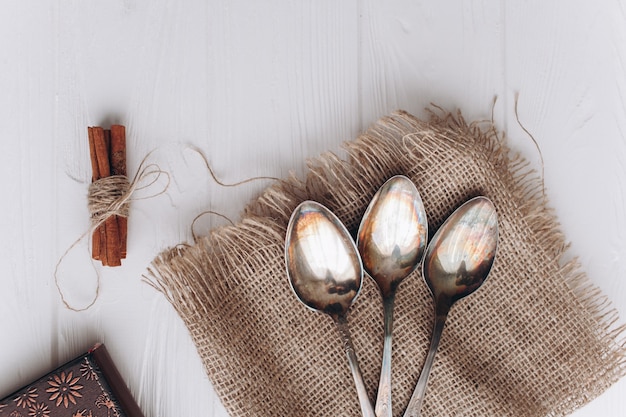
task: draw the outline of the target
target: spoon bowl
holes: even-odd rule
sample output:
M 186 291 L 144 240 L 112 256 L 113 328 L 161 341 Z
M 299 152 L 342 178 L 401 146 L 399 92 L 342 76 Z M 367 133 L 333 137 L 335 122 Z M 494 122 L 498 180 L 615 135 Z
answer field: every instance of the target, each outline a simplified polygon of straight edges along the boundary
M 383 300 L 384 320 L 384 340 L 382 364 L 375 410 L 377 417 L 392 417 L 391 382 L 392 332 L 393 324 L 393 312 L 395 293 L 402 280 L 415 270 L 423 256 L 426 245 L 428 229 L 425 210 L 419 192 L 411 180 L 404 176 L 399 175 L 391 178 L 385 182 L 373 197 L 361 221 L 357 237 L 357 245 L 365 271 L 377 282 Z
M 374 411 L 367 394 L 351 339 L 346 317 L 349 309 L 357 297 L 362 286 L 363 269 L 360 257 L 351 236 L 338 218 L 329 210 L 317 202 L 305 201 L 294 210 L 288 224 L 285 245 L 285 258 L 287 273 L 291 287 L 299 300 L 310 309 L 330 315 L 334 321 L 340 334 L 355 384 L 363 417 L 375 417 Z
M 494 204 L 487 197 L 480 196 L 472 199 L 460 206 L 443 224 L 432 239 L 425 253 L 423 265 L 423 276 L 433 296 L 435 304 L 435 319 L 430 348 L 423 368 L 412 396 L 403 417 L 419 417 L 429 375 L 449 310 L 456 301 L 473 293 L 485 282 L 495 259 L 498 238 L 497 215 Z
M 365 270 L 375 280 L 384 296 L 393 292 L 403 279 L 415 270 L 422 258 L 426 245 L 428 229 L 425 211 L 421 197 L 417 189 L 411 180 L 404 176 L 398 175 L 387 180 L 375 194 L 364 215 L 359 228 L 357 239 L 357 244 Z
M 458 208 L 444 223 L 433 238 L 426 252 L 423 267 L 423 276 L 433 295 L 436 299 L 440 297 L 447 298 L 454 302 L 472 293 L 480 287 L 486 280 L 495 258 L 497 243 L 497 215 L 492 202 L 485 197 L 476 197 Z
M 345 315 L 360 292 L 363 273 L 361 261 L 349 234 L 336 216 L 321 204 L 312 201 L 308 201 L 299 205 L 293 213 L 287 231 L 285 258 L 290 285 L 300 301 L 310 308 L 332 315 Z

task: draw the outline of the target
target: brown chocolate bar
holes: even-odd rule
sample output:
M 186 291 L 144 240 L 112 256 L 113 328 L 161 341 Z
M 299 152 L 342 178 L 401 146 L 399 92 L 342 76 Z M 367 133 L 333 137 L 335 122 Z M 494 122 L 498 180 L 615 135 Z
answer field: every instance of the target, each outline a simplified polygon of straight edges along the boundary
M 103 344 L 97 344 L 85 354 L 63 365 L 34 382 L 24 387 L 0 401 L 0 417 L 25 417 L 29 416 L 50 417 L 144 417 Z

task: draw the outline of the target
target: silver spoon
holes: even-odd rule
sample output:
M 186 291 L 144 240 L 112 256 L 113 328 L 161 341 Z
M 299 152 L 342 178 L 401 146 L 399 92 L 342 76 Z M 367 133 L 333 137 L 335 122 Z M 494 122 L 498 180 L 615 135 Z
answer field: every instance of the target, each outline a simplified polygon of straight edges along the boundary
M 494 205 L 488 198 L 480 196 L 470 200 L 458 208 L 443 224 L 432 239 L 426 251 L 423 266 L 423 276 L 433 296 L 435 305 L 435 319 L 430 348 L 423 368 L 412 396 L 403 417 L 419 417 L 429 375 L 449 310 L 456 301 L 476 291 L 486 279 L 492 267 L 496 253 L 498 236 L 497 215 Z
M 393 314 L 395 293 L 401 281 L 414 271 L 421 260 L 426 247 L 427 235 L 427 223 L 425 210 L 419 193 L 412 181 L 404 176 L 394 176 L 382 185 L 371 201 L 362 219 L 357 236 L 357 245 L 366 272 L 376 281 L 382 296 L 384 315 L 384 340 L 382 362 L 375 411 L 377 417 L 392 417 L 391 373 Z
M 330 315 L 337 327 L 343 342 L 344 348 L 354 380 L 363 417 L 376 417 L 363 381 L 346 319 L 347 312 L 359 293 L 362 286 L 363 270 L 361 260 L 351 236 L 337 217 L 325 207 L 313 201 L 304 201 L 294 211 L 288 223 L 285 246 L 285 259 L 290 285 L 300 301 L 310 308 Z

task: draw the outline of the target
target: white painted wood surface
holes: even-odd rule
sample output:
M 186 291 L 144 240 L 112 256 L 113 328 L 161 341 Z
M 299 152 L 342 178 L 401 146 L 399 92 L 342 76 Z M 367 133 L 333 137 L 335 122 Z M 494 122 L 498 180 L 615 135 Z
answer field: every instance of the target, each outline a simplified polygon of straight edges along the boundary
M 219 177 L 228 183 L 258 175 L 285 176 L 291 171 L 302 172 L 305 160 L 352 138 L 381 116 L 399 107 L 421 116 L 430 102 L 462 111 L 468 119 L 490 119 L 493 96 L 499 97 L 493 113 L 497 126 L 507 132 L 509 144 L 540 168 L 539 152 L 514 119 L 514 94 L 519 93 L 519 116 L 541 146 L 547 192 L 571 244 L 572 256 L 578 256 L 593 282 L 604 291 L 625 321 L 626 305 L 626 5 L 618 0 L 551 2 L 372 0 L 270 1 L 162 0 L 66 1 L 4 0 L 0 20 L 0 179 L 5 201 L 2 216 L 0 253 L 0 398 L 81 352 L 96 341 L 104 341 L 147 416 L 227 416 L 208 381 L 187 331 L 163 296 L 141 281 L 151 259 L 164 248 L 191 240 L 190 221 L 203 210 L 216 210 L 236 220 L 245 203 L 267 185 L 260 181 L 235 188 L 222 188 L 212 181 L 198 156 L 184 148 L 192 144 L 205 152 Z M 173 175 L 166 194 L 132 203 L 128 257 L 122 268 L 97 268 L 101 276 L 100 296 L 93 308 L 80 314 L 63 308 L 52 275 L 60 256 L 89 227 L 85 196 L 91 175 L 85 127 L 115 122 L 127 125 L 130 173 L 135 171 L 146 152 L 156 149 L 151 159 Z M 85 239 L 61 263 L 60 284 L 77 307 L 89 303 L 96 277 Z M 622 416 L 626 405 L 626 381 L 622 380 L 574 416 Z M 224 221 L 210 215 L 198 227 L 205 230 Z

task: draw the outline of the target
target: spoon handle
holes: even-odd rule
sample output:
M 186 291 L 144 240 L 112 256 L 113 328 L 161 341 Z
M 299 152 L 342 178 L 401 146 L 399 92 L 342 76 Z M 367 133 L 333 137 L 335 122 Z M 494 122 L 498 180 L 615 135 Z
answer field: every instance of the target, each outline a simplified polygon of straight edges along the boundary
M 426 392 L 427 384 L 430 373 L 445 324 L 450 307 L 448 303 L 443 304 L 436 307 L 435 321 L 429 350 L 424 365 L 417 383 L 408 405 L 404 413 L 404 417 L 420 417 L 422 403 Z
M 394 301 L 394 294 L 383 297 L 384 321 L 384 340 L 382 360 L 380 377 L 376 402 L 375 411 L 377 417 L 392 417 L 391 379 L 392 338 Z
M 345 315 L 339 315 L 333 317 L 342 340 L 344 348 L 354 380 L 360 405 L 362 410 L 363 417 L 376 417 L 365 387 L 352 341 L 347 321 Z

